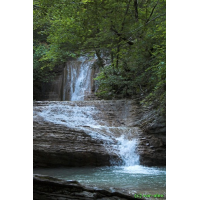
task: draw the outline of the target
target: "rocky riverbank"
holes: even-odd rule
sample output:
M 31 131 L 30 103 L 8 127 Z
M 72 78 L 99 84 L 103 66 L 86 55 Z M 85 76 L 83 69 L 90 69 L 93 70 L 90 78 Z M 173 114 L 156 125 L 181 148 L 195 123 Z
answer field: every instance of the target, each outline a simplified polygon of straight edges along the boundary
M 121 193 L 118 191 L 110 191 L 102 189 L 96 188 L 92 188 L 86 187 L 80 184 L 79 182 L 75 181 L 66 181 L 59 179 L 47 176 L 38 175 L 34 175 L 33 178 L 33 199 L 36 200 L 38 199 L 43 200 L 96 200 L 125 200 L 144 199 L 142 198 L 136 198 L 133 196 Z

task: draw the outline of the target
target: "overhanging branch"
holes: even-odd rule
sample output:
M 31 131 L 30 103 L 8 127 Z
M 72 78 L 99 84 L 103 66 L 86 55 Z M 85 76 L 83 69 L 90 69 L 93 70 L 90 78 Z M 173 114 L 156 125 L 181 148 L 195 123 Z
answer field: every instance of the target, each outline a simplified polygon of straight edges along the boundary
M 149 17 L 146 22 L 147 23 L 150 19 L 153 14 L 153 13 L 155 9 L 158 4 L 159 0 L 158 0 L 156 4 L 153 8 Z
M 137 31 L 143 27 L 147 25 L 151 22 L 160 17 L 166 15 L 166 13 L 164 13 L 162 14 L 157 16 L 151 20 L 147 22 L 143 25 L 142 25 L 131 32 L 133 33 Z M 134 35 L 130 36 L 131 37 Z
M 133 42 L 128 40 L 127 38 L 123 37 L 121 33 L 120 33 L 115 29 L 112 27 L 111 26 L 111 30 L 119 37 L 123 40 L 126 41 L 127 44 L 132 45 L 133 45 Z

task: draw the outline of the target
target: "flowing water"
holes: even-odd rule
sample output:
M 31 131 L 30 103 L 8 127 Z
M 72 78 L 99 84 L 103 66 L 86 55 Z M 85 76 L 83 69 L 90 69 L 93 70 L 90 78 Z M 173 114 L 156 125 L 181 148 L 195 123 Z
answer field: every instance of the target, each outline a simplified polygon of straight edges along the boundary
M 88 59 L 88 57 L 81 56 L 83 57 L 80 57 L 76 60 L 67 62 L 67 65 L 64 70 L 64 76 L 65 76 L 63 92 L 63 100 L 76 101 L 83 101 L 87 95 L 91 94 L 92 86 L 91 88 L 92 82 L 92 66 L 96 59 L 95 57 L 90 59 Z
M 132 166 L 115 166 L 109 167 L 87 168 L 64 168 L 44 169 L 40 168 L 38 169 L 34 169 L 34 174 L 40 174 L 52 176 L 66 180 L 75 180 L 79 181 L 83 185 L 101 188 L 115 190 L 125 190 L 131 193 L 139 192 L 143 194 L 152 194 L 152 195 L 157 193 L 161 194 L 165 194 L 166 170 L 162 167 L 146 167 L 139 165 L 134 165 Z
M 71 86 L 70 101 L 54 102 L 49 102 L 48 105 L 40 106 L 42 109 L 34 111 L 34 117 L 41 116 L 43 120 L 57 124 L 63 125 L 70 128 L 83 131 L 94 138 L 99 138 L 104 141 L 105 148 L 109 151 L 115 151 L 121 158 L 123 162 L 121 163 L 112 163 L 113 167 L 83 168 L 54 168 L 46 169 L 38 168 L 34 169 L 34 174 L 39 174 L 48 175 L 67 180 L 76 180 L 85 185 L 111 189 L 114 190 L 118 188 L 128 190 L 129 193 L 133 192 L 149 193 L 153 194 L 156 193 L 165 194 L 166 173 L 166 169 L 162 167 L 145 167 L 140 165 L 139 161 L 139 157 L 136 152 L 138 132 L 137 127 L 130 127 L 113 125 L 113 122 L 108 122 L 101 111 L 94 105 L 82 105 L 80 100 L 84 100 L 85 91 L 91 89 L 89 81 L 90 71 L 88 62 L 83 62 L 80 67 L 79 75 L 72 65 L 67 79 L 71 80 L 71 84 L 67 84 Z M 76 78 L 76 81 L 72 80 Z

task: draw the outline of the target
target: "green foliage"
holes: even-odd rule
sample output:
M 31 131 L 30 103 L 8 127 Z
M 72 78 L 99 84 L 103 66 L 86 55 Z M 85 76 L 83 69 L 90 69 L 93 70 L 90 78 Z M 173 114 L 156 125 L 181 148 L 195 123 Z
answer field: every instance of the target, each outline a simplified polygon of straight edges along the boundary
M 41 58 L 45 55 L 48 50 L 48 46 L 45 44 L 38 44 L 34 46 L 33 63 L 33 81 L 36 82 L 34 81 L 44 82 L 48 82 L 52 80 L 54 76 L 54 73 L 52 73 L 50 68 L 47 67 L 49 62 L 41 61 Z
M 96 52 L 101 67 L 101 71 L 96 79 L 99 84 L 98 95 L 104 98 L 119 98 L 130 97 L 134 95 L 143 95 L 144 98 L 142 103 L 154 105 L 161 113 L 164 113 L 165 108 L 166 60 L 165 62 L 166 47 L 165 42 L 166 26 L 165 9 L 166 0 L 146 0 L 142 1 L 134 0 L 123 0 L 119 1 L 113 0 L 52 0 L 51 2 L 47 0 L 34 0 L 34 29 L 37 40 L 45 46 L 36 48 L 36 57 L 35 65 L 43 69 L 47 67 L 51 68 L 56 65 L 65 61 L 70 57 L 74 57 L 84 53 Z M 102 63 L 102 52 L 106 52 L 107 56 L 111 59 L 111 64 L 106 66 Z
M 135 87 L 135 83 L 136 82 L 132 81 L 131 75 L 133 74 L 129 73 L 127 74 L 123 67 L 121 67 L 117 70 L 114 66 L 110 65 L 109 66 L 105 66 L 105 67 L 101 69 L 101 71 L 95 79 L 97 82 L 98 80 L 99 87 L 98 92 L 97 94 L 101 97 L 110 99 L 110 98 L 114 97 L 118 98 L 129 97 L 135 93 L 134 89 Z
M 152 38 L 156 41 L 153 46 L 154 51 L 152 53 L 152 62 L 151 66 L 146 69 L 146 72 L 149 71 L 151 72 L 150 82 L 153 87 L 152 91 L 149 93 L 143 101 L 143 103 L 150 102 L 154 102 L 154 106 L 155 106 L 159 109 L 162 114 L 165 114 L 166 110 L 166 41 L 166 25 L 165 21 L 161 21 L 159 25 L 156 25 L 155 33 Z
M 56 65 L 62 64 L 62 63 L 66 62 L 67 58 L 71 57 L 75 57 L 77 55 L 68 51 L 66 51 L 62 48 L 60 48 L 60 46 L 56 44 L 51 44 L 53 45 L 49 45 L 47 51 L 43 55 L 40 60 L 41 61 L 45 61 L 43 62 L 49 63 L 45 66 L 43 66 L 43 68 L 46 67 L 52 68 Z

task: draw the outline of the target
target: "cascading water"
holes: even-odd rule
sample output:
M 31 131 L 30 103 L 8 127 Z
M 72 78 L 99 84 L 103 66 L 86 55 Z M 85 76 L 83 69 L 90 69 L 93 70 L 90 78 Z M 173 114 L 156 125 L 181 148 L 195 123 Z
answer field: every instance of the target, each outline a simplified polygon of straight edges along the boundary
M 65 70 L 64 75 L 66 75 L 66 77 L 64 77 L 63 99 L 63 100 L 78 101 L 83 101 L 87 95 L 91 94 L 92 86 L 91 81 L 92 83 L 92 67 L 91 69 L 92 64 L 96 61 L 96 58 L 88 59 L 88 57 L 81 57 L 76 60 L 67 62 L 67 65 L 64 70 Z
M 117 138 L 118 141 L 120 145 L 118 146 L 119 152 L 120 155 L 123 160 L 123 164 L 126 166 L 131 166 L 138 165 L 139 163 L 139 157 L 136 153 L 136 149 L 137 141 L 136 139 L 132 139 L 132 140 L 125 139 L 125 137 L 123 134 L 121 137 Z
M 129 127 L 119 127 L 109 126 L 106 120 L 100 118 L 101 112 L 94 106 L 81 106 L 79 102 L 75 103 L 65 102 L 52 102 L 41 112 L 37 114 L 45 120 L 52 123 L 64 125 L 70 128 L 83 131 L 94 138 L 99 138 L 103 140 L 105 148 L 109 151 L 114 151 L 120 156 L 124 163 L 120 163 L 126 166 L 137 165 L 139 164 L 139 156 L 134 152 L 136 151 L 137 139 L 133 138 L 129 139 L 128 136 L 137 136 L 137 129 Z M 117 138 L 116 135 L 121 135 Z M 114 162 L 113 164 L 118 164 Z

